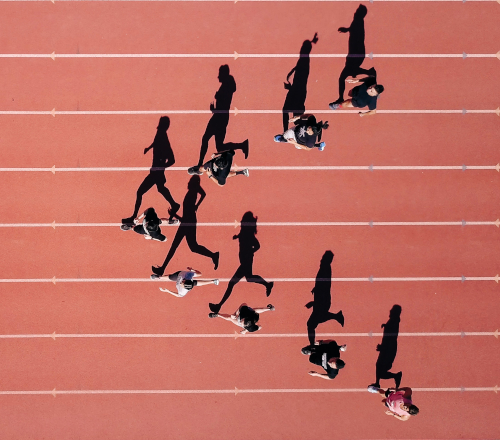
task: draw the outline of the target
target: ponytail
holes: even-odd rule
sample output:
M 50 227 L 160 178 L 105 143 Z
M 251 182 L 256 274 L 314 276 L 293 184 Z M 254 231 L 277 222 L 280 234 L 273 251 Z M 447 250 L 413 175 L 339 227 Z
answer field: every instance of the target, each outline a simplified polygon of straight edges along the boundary
M 318 133 L 318 142 L 322 141 L 321 140 L 322 132 L 323 129 L 328 129 L 329 127 L 328 121 L 324 121 L 326 122 L 324 124 L 323 121 L 318 122 L 316 125 Z

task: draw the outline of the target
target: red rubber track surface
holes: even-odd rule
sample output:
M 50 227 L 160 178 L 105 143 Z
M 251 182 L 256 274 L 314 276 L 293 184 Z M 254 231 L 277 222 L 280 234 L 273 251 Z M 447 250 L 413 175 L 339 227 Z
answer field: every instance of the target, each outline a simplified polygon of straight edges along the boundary
M 237 328 L 221 320 L 209 320 L 207 303 L 220 300 L 227 284 L 198 288 L 180 300 L 157 290 L 167 282 L 57 282 L 65 278 L 148 278 L 151 265 L 162 263 L 177 228 L 165 227 L 168 243 L 150 242 L 116 227 L 0 227 L 0 377 L 1 439 L 360 439 L 410 439 L 499 438 L 499 395 L 492 391 L 443 391 L 438 389 L 492 387 L 498 384 L 499 342 L 493 335 L 471 336 L 467 332 L 493 332 L 498 328 L 499 286 L 493 281 L 332 282 L 332 311 L 344 310 L 345 328 L 332 321 L 318 326 L 317 333 L 339 333 L 335 340 L 347 344 L 346 367 L 333 382 L 307 376 L 313 367 L 299 349 L 307 344 L 306 327 L 314 282 L 278 281 L 268 299 L 262 286 L 241 282 L 222 310 L 231 313 L 243 302 L 262 307 L 271 301 L 277 311 L 261 316 L 261 333 L 274 337 L 200 337 L 233 333 Z M 56 54 L 56 58 L 0 58 L 0 111 L 76 111 L 207 110 L 218 88 L 218 66 L 228 63 L 238 86 L 231 105 L 241 110 L 281 110 L 286 95 L 282 82 L 296 63 L 302 42 L 320 33 L 311 54 L 346 53 L 348 36 L 336 33 L 339 26 L 349 26 L 357 3 L 205 2 L 1 2 L 0 7 L 0 52 L 4 54 Z M 0 172 L 0 223 L 116 223 L 132 213 L 136 190 L 148 171 L 58 172 L 63 167 L 149 167 L 152 154 L 142 155 L 154 138 L 159 115 L 2 115 L 0 119 L 0 168 L 56 168 L 56 172 Z M 494 170 L 373 170 L 250 170 L 250 178 L 237 177 L 221 189 L 201 178 L 207 197 L 197 212 L 199 223 L 235 222 L 249 209 L 263 222 L 494 221 L 499 217 L 499 174 Z M 495 54 L 500 48 L 499 5 L 495 2 L 377 2 L 367 5 L 365 51 L 376 55 L 362 66 L 377 68 L 379 82 L 387 88 L 379 102 L 380 110 L 489 110 L 500 106 L 498 58 L 377 58 L 377 54 Z M 381 114 L 361 119 L 355 114 L 327 114 L 327 103 L 335 99 L 344 58 L 312 58 L 306 108 L 325 111 L 320 117 L 331 122 L 325 151 L 303 152 L 271 140 L 282 129 L 281 114 L 231 114 L 226 141 L 250 140 L 250 155 L 247 160 L 237 151 L 237 166 L 497 165 L 499 118 L 494 114 Z M 255 256 L 254 272 L 266 278 L 315 278 L 324 251 L 335 252 L 332 268 L 334 278 L 407 277 L 494 277 L 498 272 L 499 229 L 494 226 L 458 226 L 257 226 L 261 250 Z M 392 371 L 403 371 L 402 386 L 433 389 L 413 393 L 421 414 L 402 424 L 386 416 L 379 397 L 360 391 L 325 393 L 56 395 L 4 395 L 1 391 L 99 390 L 185 390 L 362 389 L 374 381 L 379 335 L 394 303 L 402 306 L 400 333 L 466 332 L 463 336 L 399 336 L 397 356 Z M 230 278 L 238 266 L 238 243 L 230 238 L 239 230 L 229 226 L 198 226 L 198 242 L 222 256 L 216 273 L 209 259 L 193 253 L 182 243 L 166 271 L 176 271 L 191 265 L 208 277 Z M 172 115 L 168 133 L 178 168 L 194 165 L 210 114 Z M 57 54 L 132 54 L 136 53 L 229 54 L 298 54 L 293 58 L 60 59 Z M 184 338 L 63 338 L 56 334 L 198 334 Z M 166 170 L 167 185 L 178 203 L 184 198 L 189 177 L 183 170 Z M 168 206 L 154 188 L 143 197 L 142 207 L 155 206 L 162 217 Z M 9 279 L 48 279 L 56 276 L 56 283 L 5 283 Z M 49 335 L 54 331 L 57 337 L 8 339 L 3 335 Z

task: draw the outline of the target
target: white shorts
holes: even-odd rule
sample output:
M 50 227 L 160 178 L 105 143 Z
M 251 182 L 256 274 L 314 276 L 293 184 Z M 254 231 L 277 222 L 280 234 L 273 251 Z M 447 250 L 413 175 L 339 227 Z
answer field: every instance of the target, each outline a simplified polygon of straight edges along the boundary
M 293 140 L 293 141 L 297 142 L 294 129 L 288 129 L 283 135 L 284 138 L 288 140 L 289 139 Z M 301 149 L 299 147 L 295 146 L 297 149 Z

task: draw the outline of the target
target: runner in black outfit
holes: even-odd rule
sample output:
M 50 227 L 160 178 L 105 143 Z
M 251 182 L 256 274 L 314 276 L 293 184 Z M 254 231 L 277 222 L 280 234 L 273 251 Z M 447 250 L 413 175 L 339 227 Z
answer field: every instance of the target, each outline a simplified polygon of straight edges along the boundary
M 274 136 L 274 142 L 292 143 L 297 149 L 310 150 L 317 148 L 321 151 L 323 151 L 326 145 L 324 141 L 316 144 L 316 140 L 321 141 L 322 131 L 324 129 L 329 129 L 328 120 L 324 124 L 321 120 L 318 124 L 314 115 L 304 114 L 290 119 L 290 122 L 295 122 L 295 127 L 288 130 L 281 134 Z
M 162 221 L 168 221 L 171 219 L 163 218 L 159 218 L 155 212 L 154 208 L 148 208 L 136 219 L 134 219 L 134 225 L 128 224 L 124 224 L 120 227 L 124 232 L 133 228 L 134 232 L 141 234 L 146 239 L 154 240 L 163 242 L 167 240 L 167 239 L 161 232 L 159 225 L 162 224 Z
M 156 279 L 163 275 L 166 268 L 176 251 L 181 242 L 185 237 L 189 247 L 192 252 L 211 258 L 214 264 L 214 269 L 218 269 L 219 259 L 219 252 L 212 252 L 205 247 L 197 243 L 196 230 L 197 217 L 196 212 L 206 195 L 205 191 L 200 187 L 200 176 L 193 176 L 188 183 L 188 191 L 183 202 L 183 213 L 182 217 L 175 215 L 180 221 L 180 225 L 172 242 L 171 247 L 162 266 L 152 266 L 153 275 L 150 277 Z M 197 203 L 198 195 L 201 196 Z
M 235 153 L 232 149 L 228 151 L 222 152 L 212 155 L 212 159 L 203 165 L 203 167 L 196 173 L 200 175 L 206 172 L 209 179 L 220 186 L 224 186 L 228 178 L 238 175 L 244 175 L 248 178 L 249 174 L 248 169 L 237 171 L 231 171 L 233 157 Z
M 366 77 L 361 79 L 356 79 L 346 80 L 350 83 L 362 83 L 362 84 L 353 88 L 349 93 L 351 98 L 339 104 L 335 103 L 331 103 L 329 106 L 333 111 L 341 108 L 362 108 L 368 106 L 368 112 L 358 112 L 361 117 L 369 115 L 376 114 L 376 109 L 378 96 L 384 91 L 384 87 L 382 85 L 378 85 L 376 81 L 376 71 L 375 75 Z
M 122 219 L 124 225 L 133 225 L 141 204 L 143 195 L 156 185 L 158 191 L 167 201 L 170 204 L 172 213 L 176 213 L 180 209 L 180 204 L 176 203 L 169 190 L 165 186 L 166 180 L 165 173 L 165 169 L 171 166 L 175 163 L 174 155 L 168 138 L 167 131 L 170 124 L 170 119 L 166 116 L 160 117 L 156 135 L 152 144 L 143 150 L 145 155 L 152 147 L 153 151 L 153 156 L 152 167 L 149 174 L 142 182 L 137 191 L 136 201 L 134 211 L 131 217 Z
M 201 174 L 201 167 L 208 149 L 208 142 L 214 135 L 217 152 L 241 149 L 247 159 L 249 147 L 248 139 L 241 143 L 224 143 L 227 127 L 229 120 L 229 113 L 233 94 L 236 90 L 236 84 L 234 78 L 230 73 L 228 65 L 222 65 L 219 69 L 218 79 L 222 83 L 215 95 L 215 107 L 212 102 L 209 107 L 213 114 L 208 124 L 202 139 L 199 161 L 197 165 L 188 169 L 188 174 Z
M 344 368 L 345 364 L 340 358 L 340 352 L 346 350 L 346 345 L 339 346 L 335 341 L 326 340 L 324 341 L 317 341 L 314 345 L 305 347 L 302 349 L 302 353 L 310 356 L 309 361 L 314 364 L 322 367 L 326 372 L 326 374 L 321 374 L 311 370 L 308 374 L 314 377 L 318 377 L 329 380 L 333 379 L 338 375 L 339 369 Z

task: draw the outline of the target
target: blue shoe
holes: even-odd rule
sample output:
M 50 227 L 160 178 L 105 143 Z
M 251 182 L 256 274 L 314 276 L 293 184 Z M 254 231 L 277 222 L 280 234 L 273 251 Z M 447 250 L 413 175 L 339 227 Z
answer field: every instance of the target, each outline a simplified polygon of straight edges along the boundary
M 319 152 L 320 151 L 323 151 L 325 149 L 326 145 L 326 143 L 325 142 L 321 142 L 318 147 Z
M 337 110 L 342 105 L 334 102 L 333 102 L 329 104 L 329 108 L 332 110 Z
M 281 139 L 284 137 L 281 135 L 277 135 L 274 137 L 274 141 L 277 142 L 281 142 Z

